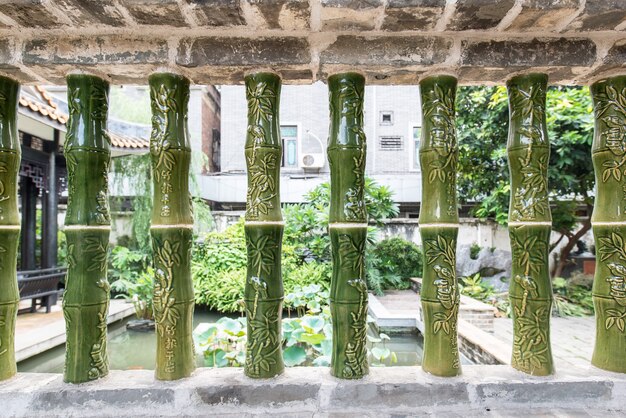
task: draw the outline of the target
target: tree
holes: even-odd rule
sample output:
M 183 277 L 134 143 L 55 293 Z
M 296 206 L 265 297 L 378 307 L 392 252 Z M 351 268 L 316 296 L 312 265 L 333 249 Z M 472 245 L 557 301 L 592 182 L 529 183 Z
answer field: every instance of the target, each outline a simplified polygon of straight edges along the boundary
M 553 230 L 561 235 L 551 246 L 551 251 L 566 238 L 566 243 L 559 249 L 557 262 L 551 272 L 553 278 L 561 275 L 571 252 L 579 241 L 591 228 L 590 216 L 593 205 L 593 197 L 590 192 L 593 188 L 594 178 L 591 157 L 591 146 L 593 134 L 593 120 L 591 99 L 587 89 L 580 87 L 550 87 L 547 94 L 547 119 L 551 150 L 550 164 L 548 173 L 553 221 Z M 472 213 L 482 218 L 492 217 L 500 224 L 506 225 L 510 190 L 506 156 L 506 146 L 508 127 L 507 93 L 505 87 L 465 87 L 459 89 L 457 103 L 457 117 L 459 144 L 462 157 L 459 163 L 459 192 L 462 203 L 477 202 Z M 576 213 L 581 204 L 587 208 L 587 216 L 581 220 Z

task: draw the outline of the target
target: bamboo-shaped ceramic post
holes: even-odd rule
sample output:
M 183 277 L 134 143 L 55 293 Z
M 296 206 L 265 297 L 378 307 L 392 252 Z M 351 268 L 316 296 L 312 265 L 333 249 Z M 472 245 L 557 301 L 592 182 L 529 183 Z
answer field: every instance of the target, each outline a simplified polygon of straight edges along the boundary
M 67 77 L 69 116 L 64 153 L 66 158 L 68 174 L 68 201 L 65 228 L 68 252 L 67 257 L 68 268 L 63 299 L 63 310 L 67 331 L 66 354 L 64 380 L 73 384 L 96 379 L 108 375 L 107 338 L 107 322 L 110 287 L 107 278 L 107 258 L 110 230 L 110 220 L 108 200 L 108 175 L 110 160 L 110 140 L 106 131 L 107 121 L 109 84 L 104 80 L 92 75 L 75 74 Z
M 593 296 L 596 318 L 596 338 L 592 364 L 603 369 L 616 372 L 626 373 L 626 144 L 624 140 L 626 129 L 626 76 L 619 76 L 595 82 L 591 87 L 595 118 L 595 131 L 592 152 L 596 183 L 596 196 L 592 219 L 593 230 L 595 239 L 597 263 L 593 287 Z
M 191 153 L 187 124 L 190 83 L 188 79 L 172 73 L 154 73 L 149 78 L 152 116 L 152 131 L 150 144 L 154 194 L 151 224 L 151 232 L 155 273 L 153 306 L 155 317 L 157 336 L 156 378 L 160 380 L 174 380 L 190 376 L 195 368 L 195 355 L 192 335 L 194 302 L 193 286 L 190 268 L 190 260 L 192 244 L 193 220 L 189 189 L 189 176 Z
M 355 73 L 345 73 L 331 76 L 328 80 L 330 95 L 330 126 L 328 150 L 328 156 L 330 167 L 331 193 L 329 223 L 332 257 L 332 274 L 330 298 L 333 327 L 333 343 L 331 365 L 331 374 L 337 377 L 348 379 L 359 379 L 369 372 L 366 345 L 368 298 L 365 277 L 365 250 L 367 234 L 367 213 L 365 205 L 364 193 L 366 154 L 366 137 L 363 129 L 364 77 Z
M 20 90 L 19 84 L 11 79 L 0 76 L 0 381 L 12 377 L 16 372 L 15 352 L 14 345 L 16 317 L 19 303 L 19 295 L 16 272 L 17 262 L 17 254 L 20 231 L 20 221 L 17 202 L 17 179 L 20 165 L 21 153 L 20 143 L 17 132 L 17 106 Z
M 512 367 L 531 375 L 548 375 L 554 372 L 550 341 L 550 322 L 552 299 L 552 290 L 548 264 L 549 242 L 552 224 L 548 193 L 548 168 L 550 149 L 546 125 L 546 93 L 548 77 L 544 74 L 528 74 L 510 79 L 507 83 L 509 102 L 509 131 L 507 148 L 511 182 L 509 217 L 509 231 L 512 253 L 512 277 L 509 291 L 513 320 L 513 336 Z
M 248 337 L 246 351 L 245 375 L 255 378 L 268 378 L 281 374 L 284 370 L 281 327 L 283 288 L 281 269 L 281 255 L 283 227 L 280 199 L 280 164 L 282 153 L 279 118 L 279 106 L 281 86 L 280 76 L 270 73 L 257 73 L 249 75 L 245 78 L 248 107 L 248 121 L 245 154 L 248 171 L 248 185 L 245 221 L 245 231 L 248 261 L 245 289 L 245 302 L 247 319 Z
M 425 371 L 440 376 L 453 376 L 461 374 L 457 337 L 457 326 L 460 296 L 458 289 L 456 273 L 456 249 L 458 229 L 458 216 L 456 186 L 458 151 L 455 124 L 455 110 L 456 78 L 449 76 L 437 76 L 424 79 L 420 84 L 423 120 L 422 137 L 419 153 L 422 170 L 422 204 L 419 217 L 420 233 L 424 248 L 424 266 L 421 299 L 424 322 L 424 352 L 422 366 Z

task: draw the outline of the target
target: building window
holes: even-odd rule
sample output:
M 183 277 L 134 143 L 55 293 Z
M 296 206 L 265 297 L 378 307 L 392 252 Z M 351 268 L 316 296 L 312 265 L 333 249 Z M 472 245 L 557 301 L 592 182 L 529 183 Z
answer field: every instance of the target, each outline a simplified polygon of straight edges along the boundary
M 412 131 L 413 141 L 413 169 L 418 169 L 420 168 L 419 157 L 419 152 L 421 132 L 421 127 L 417 126 L 414 126 Z
M 281 126 L 280 128 L 283 148 L 282 167 L 291 168 L 298 168 L 298 126 Z
M 401 136 L 380 136 L 380 150 L 403 150 L 403 142 Z
M 393 111 L 381 111 L 380 114 L 380 125 L 393 125 Z

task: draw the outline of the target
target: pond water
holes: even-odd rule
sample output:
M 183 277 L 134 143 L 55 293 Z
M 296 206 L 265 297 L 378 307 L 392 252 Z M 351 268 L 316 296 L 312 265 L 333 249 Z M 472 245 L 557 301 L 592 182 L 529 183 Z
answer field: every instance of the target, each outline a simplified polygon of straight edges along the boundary
M 154 370 L 156 353 L 156 336 L 154 332 L 126 331 L 126 321 L 109 326 L 108 341 L 108 350 L 111 370 L 126 370 L 139 369 Z M 391 335 L 391 341 L 386 343 L 386 347 L 397 354 L 398 361 L 395 366 L 420 365 L 422 356 L 423 340 L 420 334 L 402 334 L 400 335 Z M 18 371 L 23 372 L 62 373 L 65 353 L 65 346 L 60 346 L 31 358 L 18 363 Z M 214 322 L 225 315 L 209 311 L 197 310 L 194 315 L 194 328 L 201 322 Z M 197 365 L 200 367 L 204 365 L 203 357 L 200 353 L 197 357 Z M 373 328 L 368 333 L 373 336 L 377 336 Z M 468 363 L 465 359 L 461 363 Z

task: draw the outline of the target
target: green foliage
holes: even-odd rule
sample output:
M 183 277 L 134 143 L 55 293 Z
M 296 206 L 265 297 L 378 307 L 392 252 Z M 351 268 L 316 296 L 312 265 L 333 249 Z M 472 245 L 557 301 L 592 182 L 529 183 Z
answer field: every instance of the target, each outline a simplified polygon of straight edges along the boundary
M 506 224 L 510 192 L 506 153 L 508 126 L 507 93 L 505 87 L 460 87 L 457 96 L 457 122 L 460 152 L 463 157 L 459 161 L 459 195 L 463 202 L 478 202 L 474 213 L 481 218 L 491 217 L 502 224 Z M 587 89 L 582 87 L 549 87 L 547 94 L 547 114 L 548 132 L 552 148 L 549 169 L 549 186 L 556 196 L 572 196 L 575 202 L 588 202 L 588 193 L 593 187 L 593 169 L 590 152 L 593 133 L 593 120 L 591 99 Z M 552 212 L 555 220 L 566 219 L 565 214 L 558 214 L 561 210 L 571 214 L 573 206 L 561 205 Z M 562 224 L 555 223 L 555 229 L 559 230 L 564 227 L 574 228 L 572 224 L 566 222 Z
M 480 252 L 481 248 L 477 243 L 473 243 L 470 247 L 470 259 L 477 260 Z
M 60 266 L 67 266 L 67 242 L 65 233 L 62 230 L 58 230 L 57 237 L 57 247 L 58 251 L 57 256 L 57 264 Z
M 196 304 L 226 313 L 243 312 L 244 308 L 243 303 L 247 258 L 244 233 L 244 223 L 242 218 L 238 223 L 230 226 L 222 233 L 212 232 L 207 234 L 203 241 L 196 243 L 192 252 L 192 274 L 194 282 Z M 328 289 L 330 283 L 331 267 L 328 262 L 305 262 L 296 254 L 293 245 L 284 241 L 282 263 L 285 293 L 290 293 L 298 286 L 302 287 L 316 283 L 324 289 Z
M 330 262 L 330 241 L 328 233 L 329 185 L 324 183 L 305 195 L 309 203 L 298 205 L 288 205 L 284 208 L 285 228 L 283 243 L 282 264 L 285 294 L 293 293 L 297 287 L 303 288 L 310 285 L 319 285 L 324 291 L 329 289 L 332 270 Z M 222 233 L 212 232 L 205 235 L 194 247 L 192 255 L 192 271 L 196 291 L 195 295 L 196 303 L 226 313 L 243 312 L 243 299 L 247 260 L 244 232 L 244 223 L 242 219 Z M 383 258 L 371 253 L 368 261 L 367 275 L 373 283 L 372 287 L 379 292 L 387 288 L 408 288 L 405 278 L 421 274 L 421 256 L 417 246 L 402 240 L 396 240 L 397 249 L 392 247 L 381 253 Z M 388 188 L 376 185 L 372 180 L 366 179 L 366 198 L 371 222 L 380 224 L 383 219 L 397 214 L 397 207 Z M 368 232 L 368 242 L 374 243 L 376 230 L 372 226 Z M 402 251 L 403 256 L 399 257 L 392 251 Z M 402 278 L 397 271 L 407 275 Z M 394 264 L 393 260 L 398 260 L 399 264 Z M 285 307 L 290 307 L 287 300 Z
M 288 293 L 285 298 L 286 303 L 298 316 L 282 319 L 283 355 L 285 365 L 289 367 L 298 366 L 329 366 L 332 352 L 332 320 L 328 303 L 329 292 L 318 285 L 310 285 L 305 287 L 295 286 L 293 293 Z M 193 333 L 197 351 L 204 353 L 205 367 L 240 367 L 244 365 L 247 333 L 246 318 L 233 319 L 225 317 L 214 323 L 200 323 Z M 396 354 L 392 352 L 386 347 L 386 342 L 391 339 L 385 334 L 380 333 L 378 338 L 367 337 L 372 347 L 369 352 L 373 367 L 391 365 L 397 362 Z M 375 345 L 382 343 L 382 347 Z
M 135 89 L 128 89 L 121 86 L 112 86 L 109 93 L 110 106 L 109 107 L 109 116 L 113 118 L 135 123 L 147 125 L 151 123 L 150 98 L 148 89 L 139 88 Z
M 115 292 L 128 294 L 128 290 L 138 279 L 142 272 L 144 272 L 150 263 L 149 255 L 143 252 L 136 250 L 131 250 L 127 247 L 117 246 L 111 251 L 109 271 L 109 280 L 111 283 L 111 287 Z
M 140 319 L 146 319 L 150 320 L 154 319 L 153 310 L 154 273 L 154 271 L 150 266 L 140 274 L 134 281 L 125 283 L 125 298 L 131 300 L 135 309 L 136 316 Z
M 366 261 L 367 280 L 368 288 L 376 294 L 383 294 L 383 290 L 394 289 L 408 289 L 410 286 L 409 278 L 422 276 L 422 254 L 420 248 L 415 244 L 399 237 L 393 237 L 381 241 L 375 244 L 368 254 Z
M 575 317 L 593 315 L 592 287 L 593 277 L 581 274 L 573 276 L 569 281 L 562 278 L 553 278 L 554 306 L 553 315 L 563 317 L 574 316 Z M 495 306 L 503 316 L 511 317 L 511 307 L 508 298 L 508 292 L 500 293 L 496 293 L 494 287 L 483 282 L 479 273 L 472 276 L 462 277 L 459 280 L 462 294 Z
M 495 294 L 493 286 L 482 282 L 482 279 L 479 273 L 472 276 L 461 277 L 459 280 L 462 294 L 481 301 L 489 303 L 493 302 Z
M 321 184 L 313 189 L 304 196 L 308 203 L 295 205 L 288 205 L 284 208 L 285 228 L 285 242 L 292 242 L 296 251 L 304 258 L 312 258 L 324 261 L 330 261 L 330 239 L 328 233 L 328 217 L 330 205 L 330 184 L 326 182 Z M 393 192 L 386 186 L 379 185 L 369 177 L 365 179 L 365 197 L 368 216 L 368 221 L 379 226 L 384 219 L 395 217 L 398 213 L 398 206 L 393 200 Z
M 505 87 L 460 87 L 457 96 L 457 112 L 458 134 L 460 153 L 458 186 L 461 203 L 475 203 L 472 213 L 481 218 L 492 218 L 501 225 L 507 224 L 510 189 L 506 155 L 508 128 L 507 94 Z M 551 196 L 553 228 L 570 242 L 560 251 L 558 265 L 552 273 L 557 274 L 564 264 L 575 241 L 580 239 L 574 231 L 577 226 L 576 209 L 581 203 L 590 209 L 593 202 L 593 187 L 594 177 L 591 156 L 591 147 L 593 135 L 593 119 L 591 98 L 587 88 L 554 86 L 547 90 L 547 125 L 551 148 L 548 172 L 548 180 Z M 588 219 L 579 230 L 582 235 L 590 226 Z
M 572 280 L 568 280 L 558 277 L 553 279 L 554 305 L 553 315 L 563 317 L 574 316 L 576 317 L 593 315 L 593 304 L 591 286 L 594 279 L 580 278 Z
M 133 210 L 131 224 L 131 235 L 132 240 L 129 244 L 130 248 L 138 250 L 146 254 L 151 254 L 150 228 L 152 205 L 152 182 L 150 154 L 143 155 L 131 155 L 113 158 L 112 163 L 113 180 L 112 189 L 116 194 L 110 196 L 112 212 L 121 209 L 127 198 L 131 200 Z M 113 228 L 117 227 L 116 222 L 113 222 Z M 129 196 L 119 194 L 128 192 Z

